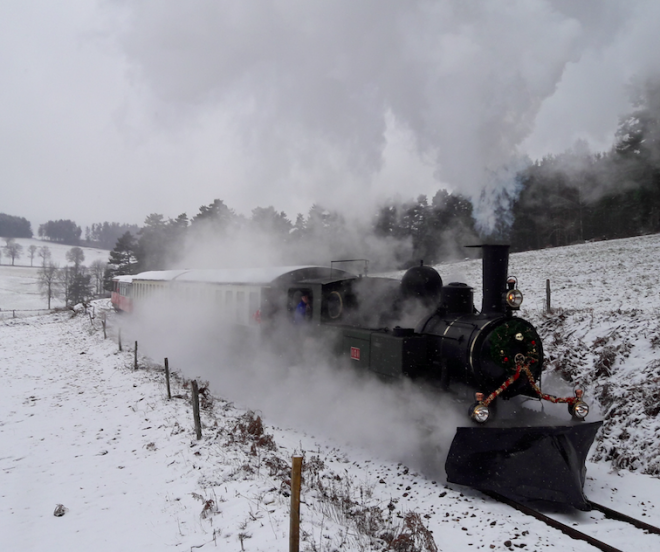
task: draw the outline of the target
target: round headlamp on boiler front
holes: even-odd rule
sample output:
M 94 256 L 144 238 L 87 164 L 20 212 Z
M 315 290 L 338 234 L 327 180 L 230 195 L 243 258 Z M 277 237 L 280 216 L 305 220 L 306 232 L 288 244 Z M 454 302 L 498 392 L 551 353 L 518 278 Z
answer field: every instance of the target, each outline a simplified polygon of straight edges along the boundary
M 505 298 L 507 305 L 511 308 L 516 309 L 520 308 L 523 301 L 523 295 L 521 291 L 517 289 L 513 289 L 506 292 Z
M 469 413 L 470 418 L 476 422 L 482 424 L 486 422 L 490 417 L 491 413 L 489 408 L 483 403 L 484 397 L 484 393 L 476 393 L 476 402 L 470 406 Z
M 485 423 L 489 419 L 490 415 L 490 411 L 488 407 L 480 404 L 476 404 L 471 407 L 470 412 L 470 417 L 475 421 L 480 424 Z
M 589 412 L 589 408 L 588 404 L 580 400 L 569 406 L 569 412 L 573 418 L 578 419 L 576 420 L 581 420 L 585 419 Z

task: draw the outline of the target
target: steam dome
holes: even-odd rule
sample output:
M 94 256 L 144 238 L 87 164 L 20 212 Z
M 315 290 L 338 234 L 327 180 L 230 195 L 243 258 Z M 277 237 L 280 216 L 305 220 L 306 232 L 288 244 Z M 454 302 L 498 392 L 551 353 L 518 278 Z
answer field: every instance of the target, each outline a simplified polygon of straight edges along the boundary
M 428 302 L 437 302 L 440 297 L 443 285 L 441 277 L 437 271 L 431 267 L 420 264 L 420 266 L 414 267 L 408 270 L 405 274 L 401 282 L 401 290 L 404 298 L 416 298 Z

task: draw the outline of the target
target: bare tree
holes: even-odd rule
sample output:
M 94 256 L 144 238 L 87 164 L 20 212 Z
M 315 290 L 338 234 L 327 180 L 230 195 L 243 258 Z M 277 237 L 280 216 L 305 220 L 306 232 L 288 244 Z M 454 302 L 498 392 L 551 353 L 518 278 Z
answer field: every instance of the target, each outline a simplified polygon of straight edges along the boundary
M 20 257 L 22 253 L 23 249 L 22 245 L 16 242 L 14 238 L 6 238 L 6 244 L 5 249 L 7 253 L 7 256 L 11 257 L 12 263 L 13 267 L 15 259 Z
M 42 267 L 46 267 L 51 258 L 51 252 L 48 246 L 42 246 L 39 250 L 38 254 L 39 256 L 42 260 Z
M 50 311 L 51 305 L 51 299 L 58 296 L 60 290 L 59 273 L 59 269 L 57 265 L 49 261 L 49 263 L 38 270 L 38 282 L 43 296 L 47 298 L 48 302 L 48 308 Z
M 91 263 L 90 270 L 94 280 L 96 295 L 101 295 L 103 292 L 103 283 L 104 275 L 107 263 L 100 259 L 96 259 Z
M 69 305 L 69 289 L 71 281 L 73 274 L 73 268 L 68 266 L 64 266 L 57 271 L 57 282 L 61 290 L 61 292 L 67 306 Z
M 28 248 L 28 254 L 30 258 L 31 263 L 31 267 L 33 266 L 33 262 L 35 255 L 38 250 L 37 246 L 33 244 L 31 244 Z

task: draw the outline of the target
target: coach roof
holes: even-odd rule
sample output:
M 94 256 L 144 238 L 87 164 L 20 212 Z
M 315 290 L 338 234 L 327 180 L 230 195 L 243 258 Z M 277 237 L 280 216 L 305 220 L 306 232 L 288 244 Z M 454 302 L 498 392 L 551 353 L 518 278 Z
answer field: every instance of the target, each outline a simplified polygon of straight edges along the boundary
M 280 279 L 295 282 L 311 279 L 353 277 L 353 275 L 344 271 L 327 267 L 313 266 L 290 266 L 286 267 L 251 268 L 233 269 L 201 269 L 158 271 L 145 272 L 134 276 L 133 281 L 165 281 L 233 284 L 240 285 L 269 285 Z

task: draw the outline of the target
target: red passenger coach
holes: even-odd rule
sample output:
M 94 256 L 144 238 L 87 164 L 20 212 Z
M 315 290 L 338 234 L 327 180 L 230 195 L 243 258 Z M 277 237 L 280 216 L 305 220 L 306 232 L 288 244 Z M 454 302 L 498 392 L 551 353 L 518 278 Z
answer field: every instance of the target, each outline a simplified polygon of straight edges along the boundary
M 111 302 L 116 312 L 132 312 L 132 285 L 133 275 L 122 275 L 113 278 L 113 289 L 111 293 Z

